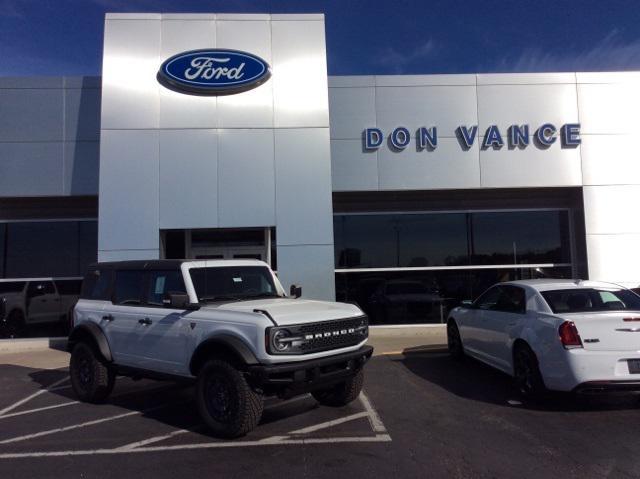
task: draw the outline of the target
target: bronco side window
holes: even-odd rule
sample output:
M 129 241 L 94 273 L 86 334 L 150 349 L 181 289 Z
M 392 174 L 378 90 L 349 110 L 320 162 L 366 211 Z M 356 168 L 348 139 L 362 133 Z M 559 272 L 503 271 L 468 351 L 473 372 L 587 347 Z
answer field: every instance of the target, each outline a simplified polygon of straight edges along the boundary
M 144 288 L 144 271 L 136 270 L 125 270 L 123 271 L 117 271 L 116 274 L 115 284 L 113 298 L 113 303 L 121 305 L 140 305 L 142 301 L 142 297 Z

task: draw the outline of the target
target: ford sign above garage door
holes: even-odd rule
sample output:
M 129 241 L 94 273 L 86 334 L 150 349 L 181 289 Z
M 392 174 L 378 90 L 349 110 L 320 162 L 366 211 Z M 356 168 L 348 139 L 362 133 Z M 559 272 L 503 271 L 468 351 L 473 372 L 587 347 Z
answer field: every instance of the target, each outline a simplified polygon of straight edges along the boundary
M 157 76 L 159 82 L 168 88 L 181 92 L 199 95 L 221 95 L 237 93 L 252 89 L 267 81 L 271 77 L 270 65 L 258 56 L 242 51 L 223 49 L 204 49 L 185 52 L 173 56 L 165 61 L 161 66 Z

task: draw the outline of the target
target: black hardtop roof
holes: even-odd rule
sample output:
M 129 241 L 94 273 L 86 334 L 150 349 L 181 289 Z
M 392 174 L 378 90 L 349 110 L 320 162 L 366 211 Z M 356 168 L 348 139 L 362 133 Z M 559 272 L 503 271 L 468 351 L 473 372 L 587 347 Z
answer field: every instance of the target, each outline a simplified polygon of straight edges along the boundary
M 163 270 L 180 269 L 181 264 L 191 260 L 181 259 L 164 259 L 162 260 L 140 260 L 118 261 L 94 263 L 89 266 L 89 270 L 111 269 L 124 270 Z

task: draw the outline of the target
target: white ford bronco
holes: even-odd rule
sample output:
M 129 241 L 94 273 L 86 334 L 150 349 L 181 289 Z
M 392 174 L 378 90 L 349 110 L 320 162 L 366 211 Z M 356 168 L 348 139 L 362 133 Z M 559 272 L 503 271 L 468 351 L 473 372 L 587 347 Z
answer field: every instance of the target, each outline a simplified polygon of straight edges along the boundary
M 100 263 L 92 266 L 84 279 L 80 298 L 74 310 L 74 326 L 69 336 L 70 372 L 73 389 L 81 401 L 100 402 L 111 393 L 116 375 L 140 378 L 187 380 L 195 383 L 198 409 L 203 420 L 215 434 L 224 437 L 240 437 L 256 427 L 262 415 L 264 396 L 290 397 L 310 392 L 320 404 L 336 407 L 345 405 L 357 398 L 363 385 L 363 367 L 374 349 L 366 344 L 368 336 L 368 319 L 356 305 L 299 299 L 301 289 L 292 285 L 290 297 L 286 295 L 278 279 L 266 263 L 255 260 L 155 260 Z

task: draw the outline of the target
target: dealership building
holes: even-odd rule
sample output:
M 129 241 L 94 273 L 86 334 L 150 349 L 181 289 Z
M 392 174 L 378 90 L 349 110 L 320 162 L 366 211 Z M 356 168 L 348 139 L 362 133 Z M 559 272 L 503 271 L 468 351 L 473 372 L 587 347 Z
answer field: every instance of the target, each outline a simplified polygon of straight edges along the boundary
M 640 108 L 640 73 L 583 73 L 327 76 L 324 16 L 260 14 L 107 14 L 105 24 L 102 77 L 0 77 L 0 277 L 80 277 L 90 262 L 127 259 L 186 258 L 259 258 L 271 263 L 285 286 L 300 284 L 305 297 L 359 302 L 375 324 L 439 323 L 453 305 L 476 296 L 495 281 L 536 277 L 595 278 L 634 287 L 640 285 L 640 215 L 632 213 L 640 199 L 640 165 L 635 118 Z M 209 49 L 201 55 L 246 55 L 267 65 L 258 82 L 226 91 L 184 86 L 196 76 L 242 78 L 244 68 L 206 71 L 201 60 L 194 59 L 182 80 L 171 81 L 162 68 L 184 53 Z

